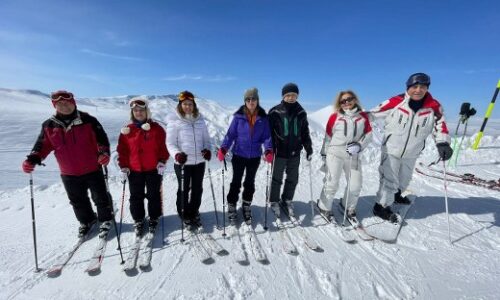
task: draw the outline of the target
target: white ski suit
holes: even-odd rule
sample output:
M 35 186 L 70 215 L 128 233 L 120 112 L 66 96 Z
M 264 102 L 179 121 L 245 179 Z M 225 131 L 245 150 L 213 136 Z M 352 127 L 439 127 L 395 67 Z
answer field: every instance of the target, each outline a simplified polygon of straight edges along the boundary
M 324 180 L 324 186 L 321 193 L 320 200 L 318 204 L 321 209 L 330 211 L 332 208 L 333 199 L 337 191 L 342 171 L 343 170 L 349 185 L 346 189 L 342 201 L 342 205 L 346 208 L 346 200 L 348 201 L 347 206 L 350 209 L 355 209 L 357 204 L 362 184 L 362 171 L 360 158 L 360 154 L 350 155 L 346 150 L 347 144 L 354 142 L 359 143 L 362 151 L 372 139 L 372 129 L 367 112 L 361 112 L 356 108 L 349 112 L 345 112 L 341 111 L 333 113 L 330 117 L 326 126 L 326 132 L 322 149 L 321 154 L 326 157 L 326 163 L 327 169 Z
M 394 201 L 394 195 L 399 189 L 403 192 L 406 190 L 411 180 L 415 164 L 418 157 L 424 148 L 426 139 L 433 131 L 436 144 L 444 142 L 450 143 L 450 139 L 441 104 L 428 93 L 421 101 L 423 101 L 422 107 L 415 112 L 409 106 L 410 96 L 406 93 L 392 97 L 370 111 L 370 118 L 385 118 L 384 135 L 381 154 L 381 161 L 379 169 L 380 179 L 379 189 L 377 193 L 377 199 L 380 204 L 385 207 L 391 205 Z

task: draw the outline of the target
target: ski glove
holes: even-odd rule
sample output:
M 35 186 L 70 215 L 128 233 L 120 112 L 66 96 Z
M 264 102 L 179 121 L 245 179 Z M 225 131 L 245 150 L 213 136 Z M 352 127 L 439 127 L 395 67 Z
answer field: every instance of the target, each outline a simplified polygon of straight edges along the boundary
M 272 163 L 273 161 L 274 155 L 273 151 L 269 149 L 264 152 L 264 160 L 268 163 Z
M 187 154 L 183 153 L 185 152 L 180 152 L 175 155 L 175 159 L 180 165 L 184 165 L 186 163 L 187 159 Z
M 26 160 L 23 162 L 22 166 L 23 172 L 28 173 L 30 173 L 34 171 L 35 165 L 41 165 L 41 159 L 39 156 L 34 154 L 29 154 L 31 155 L 28 155 Z
M 447 142 L 437 143 L 436 145 L 439 155 L 440 158 L 444 161 L 446 161 L 451 158 L 453 154 L 453 150 Z
M 228 151 L 224 148 L 220 148 L 217 153 L 217 157 L 219 161 L 223 161 L 227 152 Z
M 320 168 L 320 172 L 326 173 L 327 171 L 326 159 L 326 155 L 322 155 L 322 166 Z
M 361 151 L 361 145 L 359 143 L 355 142 L 350 142 L 352 143 L 347 144 L 346 148 L 346 152 L 351 156 L 357 154 Z
M 313 152 L 312 148 L 308 148 L 307 150 L 306 148 L 306 159 L 307 161 L 311 161 Z
M 157 169 L 158 174 L 162 176 L 163 176 L 163 175 L 165 171 L 166 167 L 165 163 L 164 163 L 160 161 L 161 162 L 158 162 L 156 167 Z
M 121 182 L 124 183 L 128 180 L 128 176 L 130 173 L 130 169 L 128 168 L 121 168 Z
M 98 163 L 102 165 L 107 166 L 109 163 L 110 159 L 109 155 L 105 154 L 100 154 L 98 157 Z
M 211 151 L 207 149 L 203 149 L 201 152 L 202 156 L 205 160 L 210 161 L 211 159 Z

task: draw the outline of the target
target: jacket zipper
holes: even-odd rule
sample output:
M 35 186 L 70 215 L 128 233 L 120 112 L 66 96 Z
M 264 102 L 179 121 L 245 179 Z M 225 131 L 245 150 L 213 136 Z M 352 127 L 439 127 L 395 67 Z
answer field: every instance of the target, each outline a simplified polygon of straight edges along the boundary
M 195 128 L 195 124 L 193 121 L 192 125 L 193 133 L 193 138 L 195 149 L 194 155 L 195 157 L 194 160 L 196 165 L 197 163 L 197 147 L 196 143 Z
M 404 146 L 403 150 L 401 154 L 401 158 L 402 158 L 404 154 L 408 143 L 411 135 L 411 131 L 414 119 L 416 113 L 415 112 L 412 116 L 410 125 L 409 130 L 409 132 Z

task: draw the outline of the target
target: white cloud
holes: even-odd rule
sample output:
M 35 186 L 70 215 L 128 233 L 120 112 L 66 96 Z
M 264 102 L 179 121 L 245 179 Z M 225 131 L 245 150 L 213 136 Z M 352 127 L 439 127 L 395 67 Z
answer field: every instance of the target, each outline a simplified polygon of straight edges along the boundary
M 132 61 L 144 61 L 144 59 L 142 58 L 126 56 L 117 55 L 106 53 L 105 53 L 83 48 L 85 49 L 83 49 L 80 50 L 81 52 L 92 55 L 116 59 Z
M 105 38 L 109 41 L 115 46 L 122 47 L 129 46 L 131 43 L 128 41 L 120 38 L 115 32 L 109 31 L 104 31 L 103 34 Z
M 217 82 L 222 82 L 231 81 L 236 79 L 236 77 L 219 75 L 211 76 L 195 75 L 181 74 L 183 75 L 178 75 L 170 76 L 162 78 L 162 80 L 169 81 L 198 81 Z

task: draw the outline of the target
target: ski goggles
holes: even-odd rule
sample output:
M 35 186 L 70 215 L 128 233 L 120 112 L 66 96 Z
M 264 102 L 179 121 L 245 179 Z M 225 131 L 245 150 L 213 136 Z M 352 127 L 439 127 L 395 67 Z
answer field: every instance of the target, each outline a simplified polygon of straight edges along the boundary
M 258 101 L 258 98 L 252 97 L 247 97 L 246 99 L 245 97 L 245 102 L 254 102 Z
M 147 107 L 147 103 L 141 100 L 134 100 L 134 101 L 130 103 L 130 108 L 132 108 L 132 109 L 137 107 L 139 108 L 146 109 Z
M 417 84 L 426 85 L 427 87 L 430 86 L 431 81 L 429 76 L 427 74 L 423 73 L 414 73 L 416 74 L 412 74 L 408 79 L 406 83 L 407 88 Z
M 191 92 L 187 91 L 182 91 L 184 92 L 179 93 L 178 97 L 179 101 L 189 100 L 194 101 L 194 96 Z
M 67 100 L 67 101 L 75 99 L 72 93 L 64 91 L 58 91 L 51 94 L 51 98 L 52 102 L 57 102 L 61 100 Z
M 345 104 L 350 103 L 356 100 L 357 99 L 353 96 L 349 97 L 344 99 L 342 99 L 339 101 L 341 105 Z

